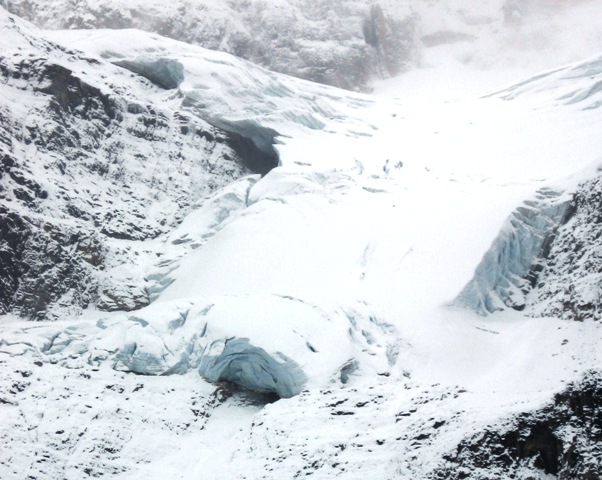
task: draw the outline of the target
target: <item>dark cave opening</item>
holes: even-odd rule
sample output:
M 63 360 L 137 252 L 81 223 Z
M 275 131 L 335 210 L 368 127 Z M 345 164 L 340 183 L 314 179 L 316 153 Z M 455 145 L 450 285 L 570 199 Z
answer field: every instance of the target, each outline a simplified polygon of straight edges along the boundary
M 256 127 L 254 134 L 247 136 L 250 132 L 239 133 L 233 130 L 226 129 L 222 126 L 220 127 L 226 131 L 228 136 L 227 143 L 237 154 L 245 167 L 249 168 L 253 172 L 265 175 L 280 164 L 279 156 L 274 146 L 274 140 L 278 133 L 273 130 Z

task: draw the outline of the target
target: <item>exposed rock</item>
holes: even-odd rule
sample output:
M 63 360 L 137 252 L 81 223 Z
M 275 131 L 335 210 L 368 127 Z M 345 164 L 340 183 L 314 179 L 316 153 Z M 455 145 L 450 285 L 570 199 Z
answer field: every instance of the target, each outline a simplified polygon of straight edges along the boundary
M 6 16 L 5 34 L 13 37 L 14 50 L 4 52 L 0 62 L 0 196 L 3 204 L 0 210 L 0 313 L 12 312 L 33 319 L 52 318 L 75 313 L 90 305 L 107 310 L 133 310 L 149 303 L 141 274 L 122 265 L 139 261 L 136 242 L 157 237 L 173 228 L 197 199 L 250 172 L 246 165 L 256 166 L 264 173 L 270 168 L 261 164 L 258 153 L 241 147 L 245 140 L 210 125 L 191 114 L 160 103 L 160 92 L 181 80 L 182 70 L 168 60 L 148 70 L 162 78 L 155 78 L 156 87 L 143 78 L 106 63 L 78 55 L 28 32 L 23 26 Z M 126 273 L 112 274 L 114 268 L 120 268 Z M 116 255 L 117 249 L 127 254 Z
M 85 307 L 95 299 L 95 283 L 92 279 L 92 266 L 87 263 L 86 258 L 102 259 L 102 252 L 98 244 L 88 245 L 86 249 L 87 256 L 83 255 L 79 249 L 79 238 L 83 232 L 65 226 L 61 227 L 48 222 L 37 222 L 0 207 L 0 282 L 3 294 L 0 298 L 0 313 L 6 313 L 11 310 L 20 315 L 34 319 L 43 319 L 50 304 L 73 309 Z
M 370 6 L 369 14 L 364 18 L 363 29 L 364 39 L 375 51 L 378 59 L 377 66 L 382 77 L 394 76 L 408 67 L 415 54 L 415 23 L 413 17 L 397 18 L 388 14 L 383 9 L 379 3 L 375 3 Z
M 600 371 L 591 371 L 586 374 L 582 380 L 574 383 L 555 396 L 552 402 L 537 410 L 524 413 L 508 420 L 504 425 L 494 426 L 461 442 L 454 453 L 447 455 L 441 467 L 436 470 L 433 478 L 444 479 L 471 479 L 476 480 L 498 478 L 541 478 L 545 475 L 550 475 L 560 480 L 579 479 L 597 480 L 601 479 L 600 466 L 602 459 L 602 375 Z
M 574 197 L 572 205 L 573 214 L 570 220 L 558 230 L 556 237 L 550 246 L 545 267 L 538 278 L 536 286 L 529 299 L 533 314 L 539 316 L 553 316 L 571 320 L 602 319 L 602 245 L 600 240 L 602 236 L 602 177 L 598 177 L 580 185 Z

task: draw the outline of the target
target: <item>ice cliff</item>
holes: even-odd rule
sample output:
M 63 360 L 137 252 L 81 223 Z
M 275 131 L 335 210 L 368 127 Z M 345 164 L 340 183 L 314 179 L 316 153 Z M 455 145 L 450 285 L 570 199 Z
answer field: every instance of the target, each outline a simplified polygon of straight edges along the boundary
M 484 315 L 509 307 L 536 316 L 558 316 L 565 319 L 582 320 L 589 318 L 600 320 L 599 255 L 595 240 L 598 236 L 600 220 L 598 215 L 600 190 L 599 161 L 567 181 L 569 191 L 540 190 L 534 200 L 529 200 L 512 214 L 477 268 L 474 277 L 457 297 L 456 304 L 467 306 Z M 490 95 L 508 102 L 526 100 L 532 103 L 536 98 L 541 104 L 555 105 L 562 109 L 574 109 L 578 111 L 595 112 L 602 104 L 602 58 L 598 55 L 587 60 L 546 72 Z
M 524 310 L 527 302 L 527 296 L 538 281 L 538 277 L 549 254 L 549 250 L 558 229 L 571 215 L 570 200 L 558 192 L 551 190 L 540 190 L 537 200 L 527 202 L 513 213 L 476 269 L 474 277 L 458 296 L 456 303 L 473 309 L 483 315 L 501 310 L 508 307 L 518 310 Z
M 393 327 L 378 320 L 366 305 L 338 306 L 315 305 L 301 299 L 275 295 L 250 295 L 192 299 L 187 301 L 156 302 L 132 315 L 99 320 L 94 327 L 87 325 L 75 325 L 65 331 L 56 330 L 36 341 L 38 351 L 50 362 L 75 366 L 85 364 L 95 367 L 110 363 L 115 370 L 143 375 L 183 375 L 195 370 L 206 380 L 217 384 L 222 383 L 241 390 L 273 395 L 277 398 L 289 398 L 299 394 L 303 389 L 350 382 L 350 377 L 368 374 L 388 375 L 396 360 L 395 352 L 401 340 Z

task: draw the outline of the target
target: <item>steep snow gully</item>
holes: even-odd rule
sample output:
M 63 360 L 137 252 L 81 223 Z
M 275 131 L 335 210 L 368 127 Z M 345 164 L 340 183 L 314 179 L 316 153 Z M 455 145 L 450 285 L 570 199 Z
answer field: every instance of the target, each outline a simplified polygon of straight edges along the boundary
M 484 97 L 437 103 L 421 99 L 363 95 L 276 74 L 232 56 L 135 30 L 42 31 L 0 9 L 0 479 L 46 480 L 109 477 L 125 480 L 334 478 L 359 479 L 601 479 L 602 283 L 601 56 L 554 70 Z M 321 45 L 303 47 L 321 53 Z

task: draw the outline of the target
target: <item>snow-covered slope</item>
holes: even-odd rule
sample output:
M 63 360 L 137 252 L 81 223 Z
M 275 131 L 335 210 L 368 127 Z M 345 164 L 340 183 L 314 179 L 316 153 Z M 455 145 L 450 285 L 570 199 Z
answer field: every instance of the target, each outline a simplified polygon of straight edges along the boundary
M 56 321 L 28 322 L 14 303 L 0 320 L 0 479 L 108 477 L 122 478 L 376 478 L 597 478 L 600 459 L 601 323 L 584 314 L 580 323 L 561 318 L 554 291 L 538 288 L 538 318 L 510 308 L 485 317 L 454 301 L 467 284 L 505 307 L 500 281 L 520 283 L 534 269 L 556 286 L 569 271 L 579 283 L 579 291 L 592 292 L 596 281 L 585 275 L 597 251 L 597 192 L 602 123 L 595 102 L 596 73 L 579 78 L 579 91 L 593 91 L 586 102 L 562 102 L 569 72 L 587 71 L 591 62 L 510 88 L 508 92 L 462 102 L 435 103 L 417 99 L 374 97 L 351 93 L 272 73 L 230 56 L 134 30 L 43 32 L 3 13 L 4 48 L 6 117 L 22 128 L 2 130 L 9 161 L 2 174 L 4 207 L 17 219 L 39 218 L 52 225 L 70 218 L 63 198 L 50 189 L 60 184 L 78 206 L 92 188 L 113 191 L 81 210 L 90 215 L 115 210 L 124 223 L 135 208 L 140 215 L 132 238 L 113 238 L 100 228 L 122 223 L 69 220 L 73 233 L 91 231 L 100 237 L 109 260 L 93 274 L 122 289 L 126 276 L 150 304 L 127 307 L 54 310 Z M 97 138 L 88 131 L 96 117 L 49 106 L 94 87 L 115 102 L 118 115 L 102 124 Z M 19 77 L 21 57 L 61 67 L 87 87 L 45 91 L 58 75 Z M 30 117 L 43 127 L 62 120 L 57 139 L 79 139 L 47 153 L 45 145 L 20 140 Z M 12 171 L 27 171 L 35 182 L 48 181 L 48 197 L 26 202 L 16 194 Z M 87 171 L 90 156 L 109 163 L 112 137 L 122 138 L 120 177 Z M 29 245 L 23 262 L 32 268 L 57 259 L 35 244 L 11 240 L 2 232 L 6 246 Z M 583 265 L 558 253 L 582 240 Z M 156 131 L 160 123 L 184 157 L 175 167 L 168 141 Z M 43 163 L 64 158 L 69 160 L 65 175 Z M 129 155 L 150 155 L 154 174 Z M 262 167 L 262 175 L 247 175 L 240 162 Z M 200 132 L 199 157 L 187 156 Z M 166 219 L 150 233 L 145 220 Z M 18 270 L 14 278 L 18 288 L 29 270 Z M 141 197 L 123 193 L 128 185 L 136 185 Z M 130 124 L 149 126 L 140 136 Z M 67 308 L 79 304 L 65 298 Z
M 532 315 L 553 316 L 575 320 L 587 318 L 600 319 L 600 261 L 597 242 L 599 230 L 600 163 L 594 163 L 591 167 L 575 174 L 573 178 L 565 183 L 564 190 L 541 190 L 536 201 L 529 200 L 515 211 L 476 270 L 475 276 L 460 294 L 457 303 L 471 307 L 484 315 L 508 307 L 520 310 Z M 566 109 L 597 112 L 602 104 L 602 56 L 596 56 L 587 61 L 548 72 L 510 87 L 493 95 L 508 101 L 526 97 L 539 100 L 542 106 L 558 105 L 560 113 Z M 594 149 L 595 156 L 600 150 Z

